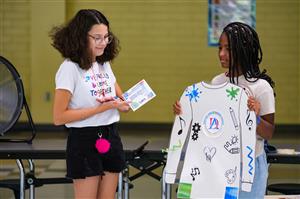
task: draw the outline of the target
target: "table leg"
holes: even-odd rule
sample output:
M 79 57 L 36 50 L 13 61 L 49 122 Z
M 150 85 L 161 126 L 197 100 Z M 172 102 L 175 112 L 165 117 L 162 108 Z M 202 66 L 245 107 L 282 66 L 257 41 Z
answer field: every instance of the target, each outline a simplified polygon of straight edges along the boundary
M 125 168 L 124 173 L 124 199 L 129 199 L 129 168 Z
M 166 183 L 165 180 L 165 170 L 163 170 L 161 181 L 162 191 L 162 197 L 160 198 L 165 199 L 170 199 L 171 197 L 171 184 Z
M 23 164 L 21 159 L 16 159 L 16 162 L 19 169 L 20 185 L 20 199 L 24 199 L 25 197 L 25 173 Z
M 166 199 L 171 199 L 171 190 L 172 192 L 171 184 L 166 184 Z
M 28 182 L 30 185 L 29 194 L 29 198 L 31 199 L 35 199 L 35 188 L 34 184 L 33 179 L 26 179 L 30 181 Z M 28 159 L 29 167 L 29 172 L 34 175 L 35 173 L 35 171 L 34 167 L 35 169 L 34 163 L 32 159 Z
M 118 199 L 122 199 L 123 195 L 123 173 L 122 170 L 119 174 L 118 187 Z

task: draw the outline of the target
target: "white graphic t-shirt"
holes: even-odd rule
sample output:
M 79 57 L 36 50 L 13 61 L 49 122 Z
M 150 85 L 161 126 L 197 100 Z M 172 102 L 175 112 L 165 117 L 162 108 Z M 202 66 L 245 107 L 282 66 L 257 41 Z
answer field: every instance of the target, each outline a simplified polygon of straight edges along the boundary
M 84 70 L 79 67 L 78 64 L 66 59 L 61 65 L 59 69 L 56 74 L 55 80 L 56 84 L 56 89 L 64 89 L 69 91 L 72 95 L 69 105 L 69 109 L 75 109 L 86 108 L 98 106 L 101 104 L 95 99 L 100 98 L 105 96 L 109 96 L 116 97 L 115 86 L 116 79 L 111 69 L 109 62 L 106 62 L 102 65 L 96 62 L 93 63 L 92 67 L 88 70 Z M 104 112 L 95 115 L 80 121 L 71 122 L 66 124 L 67 127 L 79 127 L 94 126 L 107 125 L 119 121 L 120 118 L 119 113 L 116 109 L 111 109 Z
M 168 153 L 165 175 L 167 183 L 174 183 L 178 169 L 178 165 L 183 152 L 185 152 L 182 170 L 180 174 L 179 185 L 177 194 L 177 198 L 238 198 L 239 189 L 250 192 L 252 184 L 255 170 L 255 163 L 256 119 L 254 111 L 248 111 L 247 102 L 248 97 L 242 88 L 230 83 L 226 83 L 219 85 L 210 85 L 203 82 L 190 86 L 186 89 L 181 97 L 180 101 L 183 114 L 176 116 L 172 131 Z
M 252 82 L 247 81 L 243 75 L 240 76 L 234 79 L 238 86 L 242 87 L 246 92 L 248 96 L 252 96 L 257 100 L 258 100 L 261 106 L 260 113 L 258 114 L 262 116 L 268 114 L 275 113 L 275 102 L 273 89 L 267 81 L 263 79 L 258 79 L 257 81 L 253 81 L 256 79 L 251 79 Z M 222 73 L 213 78 L 211 83 L 215 85 L 220 84 L 222 84 L 230 81 L 226 73 Z M 264 142 L 263 138 L 258 135 L 257 134 L 256 151 L 256 157 L 257 157 L 263 153 L 264 147 Z

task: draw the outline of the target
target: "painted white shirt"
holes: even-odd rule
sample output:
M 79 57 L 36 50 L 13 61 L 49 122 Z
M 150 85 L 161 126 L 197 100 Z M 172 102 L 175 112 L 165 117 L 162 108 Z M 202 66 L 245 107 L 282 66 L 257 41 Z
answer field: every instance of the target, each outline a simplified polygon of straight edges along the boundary
M 240 187 L 245 191 L 250 191 L 252 186 L 255 169 L 255 140 L 256 119 L 254 111 L 248 111 L 247 102 L 248 97 L 242 88 L 232 84 L 226 83 L 219 85 L 211 85 L 201 82 L 190 86 L 186 89 L 181 97 L 180 101 L 183 114 L 176 116 L 172 131 L 165 170 L 165 178 L 167 183 L 175 183 L 176 176 L 180 176 L 177 198 L 224 198 L 228 197 L 237 198 Z M 177 170 L 182 154 L 185 154 L 181 173 Z
M 68 109 L 75 109 L 88 108 L 98 106 L 101 104 L 95 99 L 104 97 L 102 95 L 116 97 L 115 86 L 116 79 L 113 73 L 109 62 L 106 62 L 102 65 L 96 62 L 94 62 L 92 66 L 89 70 L 85 70 L 81 69 L 77 63 L 75 63 L 68 59 L 66 59 L 60 66 L 56 74 L 55 80 L 56 84 L 56 89 L 64 89 L 69 91 L 72 95 L 69 105 Z M 119 121 L 120 118 L 119 113 L 116 109 L 111 109 L 106 111 L 92 116 L 83 120 L 73 122 L 65 124 L 68 127 L 83 127 L 94 126 L 107 125 Z
M 255 82 L 251 82 L 247 81 L 243 75 L 242 75 L 237 78 L 235 78 L 235 82 L 236 82 L 238 86 L 244 88 L 247 93 L 248 96 L 252 96 L 259 101 L 261 105 L 261 109 L 259 115 L 262 116 L 268 114 L 275 113 L 275 102 L 273 89 L 267 81 L 263 79 L 259 79 Z M 224 74 L 226 73 L 223 73 L 213 78 L 211 83 L 215 85 L 222 84 L 226 82 L 230 82 L 229 78 Z M 258 135 L 257 134 L 256 151 L 256 157 L 257 157 L 263 153 L 264 147 L 264 141 L 262 137 Z M 251 79 L 252 81 L 255 79 Z

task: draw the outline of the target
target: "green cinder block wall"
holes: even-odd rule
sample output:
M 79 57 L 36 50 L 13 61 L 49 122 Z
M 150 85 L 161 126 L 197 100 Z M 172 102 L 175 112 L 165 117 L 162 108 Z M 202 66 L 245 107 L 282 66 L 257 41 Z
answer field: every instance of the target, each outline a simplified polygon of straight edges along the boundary
M 119 56 L 112 64 L 116 76 L 124 91 L 140 80 L 145 78 L 158 96 L 137 111 L 122 115 L 122 121 L 127 122 L 173 123 L 172 105 L 175 100 L 179 98 L 185 88 L 190 84 L 204 80 L 209 81 L 214 75 L 223 72 L 218 62 L 217 47 L 209 47 L 207 44 L 208 0 L 197 0 L 181 1 L 177 0 L 157 1 L 118 1 L 114 0 L 106 1 L 81 1 L 77 0 L 47 1 L 30 0 L 24 1 L 12 1 L 0 0 L 0 54 L 8 59 L 16 66 L 22 77 L 25 88 L 26 96 L 36 123 L 52 123 L 52 104 L 54 89 L 54 75 L 62 60 L 58 52 L 51 47 L 48 32 L 54 25 L 58 25 L 70 19 L 81 8 L 93 8 L 101 10 L 109 19 L 113 31 L 120 39 L 122 49 Z M 300 124 L 300 65 L 299 60 L 300 2 L 296 0 L 275 1 L 263 0 L 256 1 L 257 23 L 256 29 L 260 37 L 264 55 L 262 65 L 276 82 L 276 124 Z M 21 120 L 25 120 L 26 116 L 22 115 Z

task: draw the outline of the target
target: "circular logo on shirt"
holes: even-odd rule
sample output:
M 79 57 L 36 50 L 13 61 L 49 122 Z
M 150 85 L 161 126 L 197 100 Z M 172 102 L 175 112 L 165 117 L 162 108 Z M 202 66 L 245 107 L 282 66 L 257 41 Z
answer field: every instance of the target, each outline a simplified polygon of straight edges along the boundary
M 208 136 L 212 136 L 215 137 L 220 136 L 222 131 L 221 130 L 224 124 L 224 121 L 222 115 L 218 112 L 214 111 L 210 111 L 212 112 L 207 113 L 204 118 L 204 123 L 205 129 L 204 133 Z

